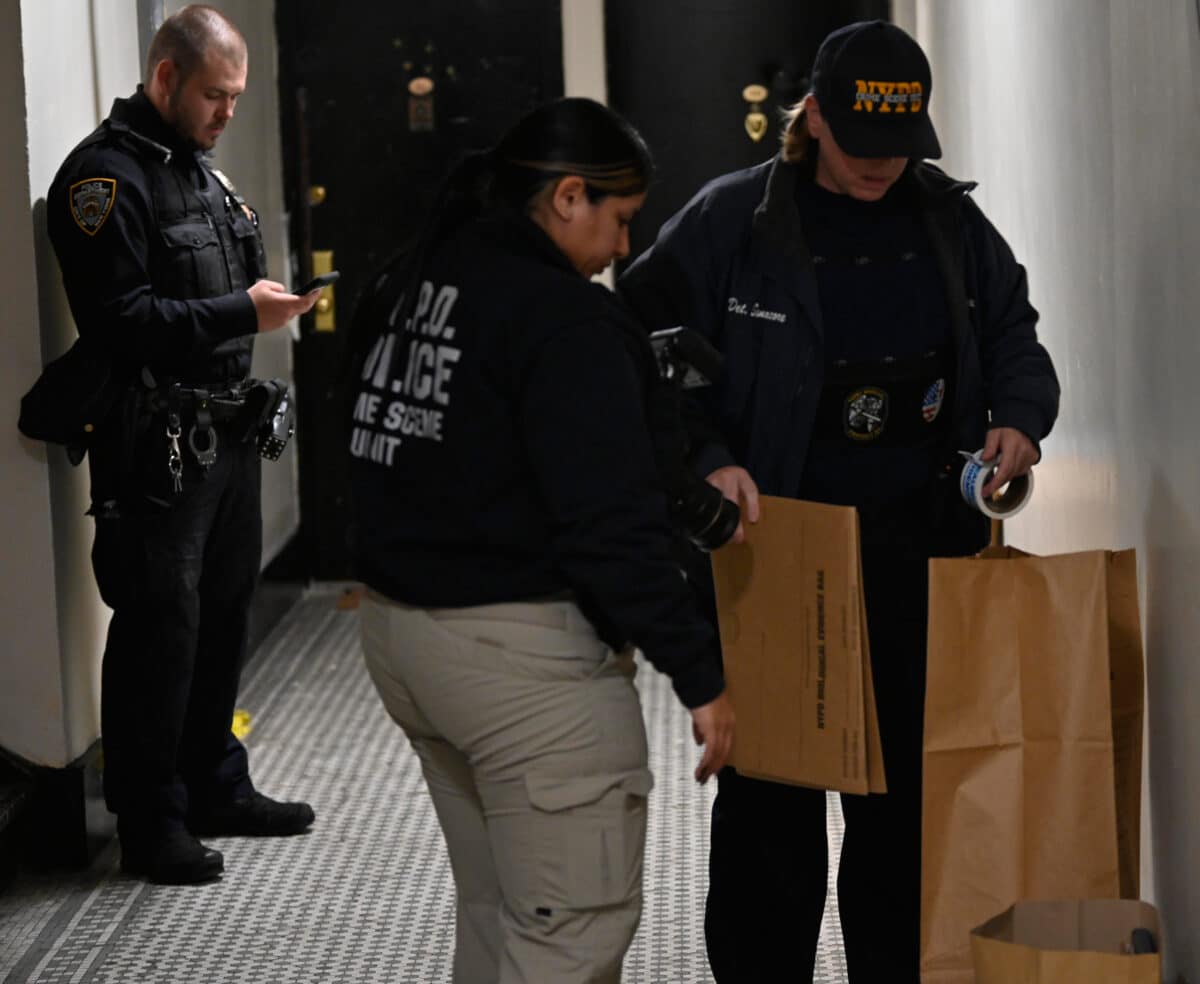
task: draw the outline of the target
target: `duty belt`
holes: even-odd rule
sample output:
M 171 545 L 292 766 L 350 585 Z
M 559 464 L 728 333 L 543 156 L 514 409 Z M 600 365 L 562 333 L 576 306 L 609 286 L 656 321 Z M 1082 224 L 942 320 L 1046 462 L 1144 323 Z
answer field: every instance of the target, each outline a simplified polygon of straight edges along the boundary
M 855 363 L 840 362 L 826 368 L 812 439 L 818 442 L 880 447 L 916 447 L 943 433 L 949 426 L 953 381 L 951 352 L 947 346 L 922 355 Z
M 168 447 L 168 466 L 175 493 L 182 490 L 183 461 L 180 440 L 184 437 L 183 422 L 185 412 L 192 422 L 186 434 L 186 444 L 201 468 L 206 472 L 216 461 L 219 442 L 217 424 L 225 438 L 235 444 L 255 439 L 260 456 L 274 461 L 279 457 L 294 431 L 294 422 L 287 386 L 281 379 L 270 379 L 204 385 L 173 383 L 150 391 L 146 402 L 153 415 L 165 412 Z

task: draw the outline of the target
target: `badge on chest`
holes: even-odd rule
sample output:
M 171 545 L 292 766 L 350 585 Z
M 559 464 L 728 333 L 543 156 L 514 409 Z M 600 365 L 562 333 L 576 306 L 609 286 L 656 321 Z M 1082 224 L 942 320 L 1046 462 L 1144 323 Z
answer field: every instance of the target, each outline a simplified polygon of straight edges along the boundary
M 875 387 L 863 387 L 852 392 L 845 398 L 843 421 L 845 435 L 854 441 L 867 442 L 874 441 L 882 434 L 887 422 L 889 407 L 888 392 Z

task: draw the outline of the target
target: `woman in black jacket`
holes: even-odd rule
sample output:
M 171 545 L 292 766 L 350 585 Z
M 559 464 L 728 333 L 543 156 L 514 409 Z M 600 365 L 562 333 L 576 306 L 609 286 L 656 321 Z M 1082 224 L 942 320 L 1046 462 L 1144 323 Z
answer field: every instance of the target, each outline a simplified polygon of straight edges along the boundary
M 984 496 L 1031 470 L 1057 415 L 1060 388 L 1050 358 L 1036 336 L 1037 313 L 1028 301 L 1025 272 L 1001 236 L 968 196 L 973 184 L 953 180 L 924 160 L 941 154 L 928 112 L 931 81 L 928 60 L 914 40 L 892 24 L 878 21 L 848 25 L 824 40 L 812 69 L 812 91 L 790 112 L 780 154 L 765 164 L 713 180 L 662 228 L 654 245 L 622 276 L 621 289 L 651 330 L 686 323 L 724 354 L 723 377 L 691 404 L 690 432 L 693 469 L 757 520 L 759 492 L 858 508 L 866 611 L 888 793 L 841 797 L 845 823 L 837 890 L 849 978 L 853 984 L 917 984 L 919 959 L 923 716 L 929 557 L 973 554 L 987 542 L 988 520 L 957 497 L 958 450 L 982 452 L 996 466 Z M 759 779 L 724 769 L 713 811 L 706 924 L 709 961 L 718 984 L 811 981 L 827 893 L 826 793 Z
M 586 99 L 565 99 L 536 110 L 510 130 L 492 151 L 466 160 L 449 179 L 413 258 L 385 274 L 364 301 L 358 321 L 377 337 L 361 365 L 350 440 L 360 574 L 370 590 L 362 616 L 366 663 L 388 710 L 408 735 L 419 758 L 446 838 L 458 892 L 455 982 L 615 982 L 639 918 L 647 795 L 651 785 L 642 715 L 632 682 L 634 645 L 671 680 L 705 749 L 695 774 L 701 782 L 723 765 L 731 743 L 733 719 L 718 667 L 715 641 L 671 558 L 665 501 L 646 426 L 645 379 L 638 374 L 625 338 L 633 329 L 617 298 L 588 279 L 628 252 L 627 225 L 643 201 L 653 165 L 637 132 L 615 114 Z

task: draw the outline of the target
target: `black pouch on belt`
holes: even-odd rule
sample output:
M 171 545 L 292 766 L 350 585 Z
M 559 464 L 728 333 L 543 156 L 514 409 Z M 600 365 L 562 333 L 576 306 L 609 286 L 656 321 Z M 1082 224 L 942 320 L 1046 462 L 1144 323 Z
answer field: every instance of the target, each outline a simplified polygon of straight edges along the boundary
M 251 380 L 244 394 L 244 402 L 241 411 L 231 425 L 231 438 L 241 443 L 256 439 L 259 455 L 269 460 L 277 460 L 294 430 L 294 420 L 286 382 L 276 378 L 267 380 Z
M 65 354 L 46 365 L 35 384 L 21 399 L 18 429 L 28 438 L 66 446 L 72 464 L 78 464 L 101 427 L 133 384 L 117 366 L 104 348 L 80 337 Z
M 953 383 L 949 348 L 941 348 L 923 355 L 861 363 L 839 364 L 827 368 L 812 438 L 820 442 L 882 447 L 918 447 L 943 434 L 949 425 Z

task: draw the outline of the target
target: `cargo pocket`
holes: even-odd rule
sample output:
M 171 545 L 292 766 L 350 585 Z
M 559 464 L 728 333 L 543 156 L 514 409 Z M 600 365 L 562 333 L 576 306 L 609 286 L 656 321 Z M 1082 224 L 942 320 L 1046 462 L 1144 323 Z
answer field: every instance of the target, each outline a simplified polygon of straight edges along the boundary
M 550 825 L 557 835 L 546 838 L 546 843 L 555 847 L 539 859 L 544 883 L 557 889 L 552 894 L 563 896 L 557 902 L 571 909 L 589 909 L 620 904 L 641 896 L 647 798 L 654 781 L 649 771 L 642 769 L 634 772 L 593 776 L 563 777 L 535 773 L 526 775 L 526 790 L 531 804 L 542 816 L 538 822 Z

